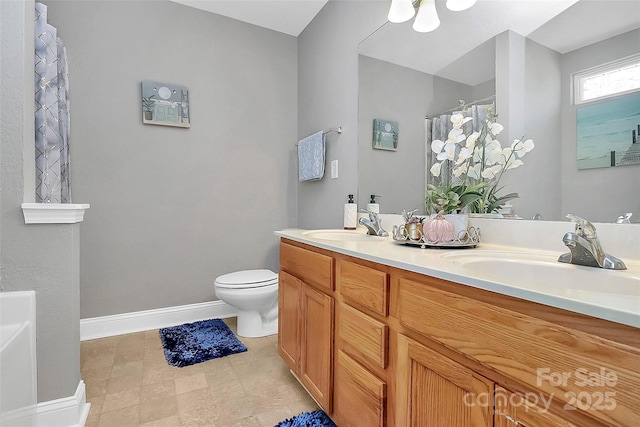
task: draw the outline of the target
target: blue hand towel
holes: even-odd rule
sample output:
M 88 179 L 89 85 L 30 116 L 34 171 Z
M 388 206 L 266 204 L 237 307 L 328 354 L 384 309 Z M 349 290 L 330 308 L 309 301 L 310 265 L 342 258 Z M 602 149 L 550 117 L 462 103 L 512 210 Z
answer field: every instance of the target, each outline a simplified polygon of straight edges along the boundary
M 299 181 L 316 180 L 322 179 L 325 167 L 325 140 L 322 130 L 299 141 L 298 146 L 299 172 Z

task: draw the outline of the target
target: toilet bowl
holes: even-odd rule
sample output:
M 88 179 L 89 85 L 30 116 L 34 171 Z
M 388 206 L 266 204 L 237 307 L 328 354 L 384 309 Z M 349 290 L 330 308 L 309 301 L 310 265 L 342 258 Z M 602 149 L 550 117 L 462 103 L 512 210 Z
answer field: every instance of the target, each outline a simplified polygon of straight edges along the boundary
M 215 295 L 224 302 L 238 309 L 237 322 L 237 335 L 244 337 L 261 337 L 276 334 L 278 330 L 278 275 L 270 270 L 261 269 L 257 270 L 245 270 L 227 274 L 217 277 L 214 282 Z

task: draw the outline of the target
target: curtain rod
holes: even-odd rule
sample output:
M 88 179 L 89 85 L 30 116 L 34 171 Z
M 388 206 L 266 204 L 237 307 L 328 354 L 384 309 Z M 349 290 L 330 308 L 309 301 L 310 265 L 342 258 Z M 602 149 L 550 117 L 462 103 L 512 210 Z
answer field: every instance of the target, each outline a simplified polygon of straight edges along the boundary
M 490 101 L 495 101 L 496 95 L 492 95 L 487 97 L 472 101 L 468 103 L 464 102 L 464 100 L 460 100 L 460 106 L 445 111 L 440 113 L 425 116 L 426 119 L 446 114 L 463 109 L 470 106 L 476 105 L 483 102 Z

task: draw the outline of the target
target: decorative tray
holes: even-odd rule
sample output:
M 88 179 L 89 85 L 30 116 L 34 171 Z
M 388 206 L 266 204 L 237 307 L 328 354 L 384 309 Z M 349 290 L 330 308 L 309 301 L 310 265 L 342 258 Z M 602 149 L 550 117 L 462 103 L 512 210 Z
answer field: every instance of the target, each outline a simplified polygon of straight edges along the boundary
M 443 239 L 442 236 L 437 236 L 432 234 L 427 236 L 418 229 L 409 230 L 403 225 L 401 226 L 394 226 L 393 233 L 393 239 L 396 243 L 427 248 L 455 249 L 472 248 L 476 247 L 480 242 L 480 228 L 470 227 L 465 230 L 460 230 L 454 239 Z

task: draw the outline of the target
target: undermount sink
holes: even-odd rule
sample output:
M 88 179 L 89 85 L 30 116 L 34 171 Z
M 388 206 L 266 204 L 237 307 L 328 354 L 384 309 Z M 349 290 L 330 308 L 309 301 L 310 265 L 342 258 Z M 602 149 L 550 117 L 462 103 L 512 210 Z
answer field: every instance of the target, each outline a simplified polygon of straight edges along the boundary
M 496 251 L 466 252 L 450 253 L 442 255 L 443 259 L 450 261 L 479 277 L 536 291 L 550 292 L 554 294 L 569 297 L 585 297 L 585 292 L 592 295 L 586 299 L 601 298 L 605 299 L 609 296 L 627 296 L 632 298 L 628 301 L 637 306 L 640 295 L 640 271 L 636 268 L 630 268 L 626 270 L 611 270 L 560 263 L 556 255 L 506 252 Z
M 320 230 L 311 230 L 301 233 L 305 236 L 319 240 L 338 241 L 342 241 L 346 242 L 351 241 L 368 241 L 373 242 L 386 240 L 382 237 L 369 235 L 357 230 L 326 229 Z

